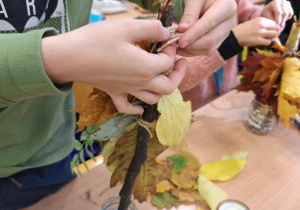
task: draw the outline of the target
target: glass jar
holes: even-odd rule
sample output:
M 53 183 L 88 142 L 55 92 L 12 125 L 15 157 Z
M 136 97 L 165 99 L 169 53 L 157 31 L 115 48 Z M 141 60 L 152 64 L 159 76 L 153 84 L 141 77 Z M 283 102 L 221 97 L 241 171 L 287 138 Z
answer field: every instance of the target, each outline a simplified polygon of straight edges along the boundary
M 264 104 L 260 102 L 255 98 L 254 98 L 251 103 L 248 111 L 248 115 L 244 123 L 246 129 L 252 133 L 259 135 L 268 135 L 272 129 L 273 125 L 273 121 L 274 117 L 273 113 L 272 108 L 270 105 Z
M 120 196 L 114 196 L 116 197 L 112 197 L 108 199 L 104 202 L 100 208 L 100 210 L 118 210 L 120 200 Z M 134 203 L 132 201 L 128 208 L 128 210 L 137 210 L 137 209 Z

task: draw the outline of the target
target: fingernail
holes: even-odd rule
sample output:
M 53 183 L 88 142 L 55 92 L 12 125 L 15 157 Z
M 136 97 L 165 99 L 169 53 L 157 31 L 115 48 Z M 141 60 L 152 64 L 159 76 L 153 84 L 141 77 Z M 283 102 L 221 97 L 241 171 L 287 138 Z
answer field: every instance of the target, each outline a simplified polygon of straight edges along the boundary
M 142 106 L 136 105 L 134 107 L 137 115 L 138 114 L 143 114 L 144 110 Z
M 180 22 L 178 26 L 178 27 L 187 28 L 188 28 L 192 25 L 188 22 Z
M 190 43 L 186 41 L 186 42 L 183 43 L 182 48 L 184 48 L 190 44 Z

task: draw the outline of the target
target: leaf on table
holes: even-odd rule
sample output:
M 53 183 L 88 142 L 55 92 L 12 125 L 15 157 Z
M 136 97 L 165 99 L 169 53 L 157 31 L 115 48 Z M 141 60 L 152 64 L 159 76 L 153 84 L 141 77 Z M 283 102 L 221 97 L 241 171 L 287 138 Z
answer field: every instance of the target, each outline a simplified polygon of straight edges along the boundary
M 211 209 L 212 210 L 216 210 L 219 204 L 223 201 L 227 199 L 227 194 L 221 189 L 202 175 L 199 175 L 198 182 L 198 190 L 203 199 L 205 200 L 208 205 Z
M 158 105 L 158 110 L 161 114 L 157 122 L 156 126 L 156 130 L 157 136 L 161 144 L 170 146 L 171 145 L 177 145 L 182 143 L 189 129 L 191 122 L 192 117 L 191 110 L 191 101 L 184 102 L 182 96 L 180 92 L 177 88 L 171 95 L 164 96 L 163 98 L 159 100 Z
M 94 88 L 93 91 L 92 95 L 87 102 L 71 111 L 77 112 L 79 115 L 79 119 L 77 123 L 78 129 L 77 127 L 77 132 L 81 131 L 87 126 L 92 125 L 90 124 L 97 125 L 102 124 L 108 120 L 112 117 L 117 115 L 118 113 L 116 108 L 109 95 L 102 91 L 98 89 Z
M 202 208 L 204 210 L 210 210 L 209 206 L 208 206 L 204 200 L 200 195 L 198 191 L 199 190 L 187 189 L 183 189 L 179 188 L 175 190 L 171 190 L 171 194 L 175 197 L 177 198 L 179 204 L 182 205 L 191 205 L 195 204 Z
M 226 181 L 231 179 L 237 175 L 243 168 L 246 163 L 246 161 L 245 160 L 233 159 L 229 159 L 227 160 L 219 160 L 214 162 L 203 164 L 200 169 L 201 174 L 204 176 L 208 179 L 214 181 Z
M 182 167 L 182 169 L 179 173 L 173 172 L 172 171 L 172 176 L 170 180 L 170 181 L 177 186 L 186 189 L 192 189 L 195 185 L 197 181 L 199 172 L 200 164 L 198 159 L 192 154 L 188 152 L 183 152 L 175 155 L 179 155 L 183 157 L 187 160 L 187 165 Z
M 173 205 L 177 203 L 177 199 L 173 196 L 172 196 L 170 192 L 167 192 L 163 193 L 157 193 L 156 196 L 155 194 L 151 200 L 152 204 L 158 207 L 158 208 L 162 208 L 167 207 L 171 205 L 173 206 Z

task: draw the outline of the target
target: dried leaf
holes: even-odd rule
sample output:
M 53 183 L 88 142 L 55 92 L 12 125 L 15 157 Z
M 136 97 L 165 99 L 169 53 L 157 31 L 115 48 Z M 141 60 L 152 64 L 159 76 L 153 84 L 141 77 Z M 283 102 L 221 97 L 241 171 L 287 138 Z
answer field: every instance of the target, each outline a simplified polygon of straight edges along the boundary
M 164 96 L 158 103 L 158 110 L 161 114 L 157 122 L 156 126 L 156 130 L 157 136 L 162 145 L 171 145 L 182 144 L 183 141 L 189 129 L 192 117 L 191 110 L 191 101 L 184 102 L 182 96 L 180 92 L 177 88 L 171 95 Z
M 175 197 L 176 197 L 180 205 L 190 205 L 195 204 L 202 208 L 204 210 L 210 210 L 209 206 L 208 206 L 204 200 L 200 195 L 198 191 L 199 190 L 187 189 L 183 189 L 179 188 L 175 190 L 171 190 L 171 194 Z
M 77 132 L 81 131 L 87 126 L 91 125 L 91 124 L 95 125 L 99 125 L 105 122 L 111 118 L 112 117 L 117 115 L 118 113 L 109 95 L 102 91 L 94 88 L 92 95 L 87 102 L 73 110 L 70 110 L 79 113 L 79 122 L 78 120 L 77 125 L 78 127 Z
M 168 180 L 171 176 L 171 161 L 167 161 L 161 164 L 156 161 L 157 156 L 168 148 L 160 144 L 156 136 L 154 136 L 148 143 L 147 160 L 142 166 L 139 174 L 136 179 L 135 184 L 133 191 L 134 198 L 141 202 L 145 201 L 148 194 L 156 194 L 156 184 L 161 181 Z M 108 159 L 107 164 L 111 164 L 115 161 L 119 161 L 118 165 L 115 169 L 111 177 L 111 187 L 115 186 L 119 182 L 123 183 L 129 166 L 133 157 L 136 146 L 137 138 L 137 129 L 133 129 L 133 130 L 125 134 L 116 142 L 115 147 L 115 151 L 110 155 Z
M 152 204 L 158 207 L 158 208 L 162 208 L 167 207 L 170 205 L 173 205 L 177 203 L 177 199 L 173 196 L 169 193 L 171 192 L 166 192 L 164 193 L 157 193 L 156 196 L 155 194 L 151 200 Z
M 179 173 L 173 172 L 172 173 L 171 182 L 175 184 L 177 186 L 186 189 L 192 189 L 195 185 L 197 181 L 198 177 L 200 164 L 199 165 L 199 160 L 192 154 L 188 152 L 183 152 L 176 155 L 178 155 L 183 156 L 187 161 L 187 165 L 182 167 L 182 169 Z
M 163 193 L 172 189 L 173 190 L 175 190 L 175 187 L 169 183 L 165 181 L 161 181 L 157 183 L 156 186 L 156 192 L 159 193 Z
M 297 113 L 300 113 L 300 109 L 296 107 L 300 102 L 300 60 L 297 58 L 286 58 L 284 61 L 282 78 L 279 92 L 278 101 L 278 115 L 280 115 L 286 128 L 290 128 L 290 119 L 295 117 Z

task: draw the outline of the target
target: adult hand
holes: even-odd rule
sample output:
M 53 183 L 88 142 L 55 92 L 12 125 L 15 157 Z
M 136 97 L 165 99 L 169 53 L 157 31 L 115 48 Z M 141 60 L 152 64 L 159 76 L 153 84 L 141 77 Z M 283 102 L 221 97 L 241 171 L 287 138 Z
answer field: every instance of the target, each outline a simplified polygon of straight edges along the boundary
M 283 0 L 274 0 L 265 6 L 264 7 L 261 13 L 261 17 L 262 17 L 268 18 L 273 20 L 281 27 L 281 31 L 284 28 L 285 24 L 285 22 L 291 18 L 293 16 L 294 12 L 289 1 Z
M 266 18 L 260 17 L 258 17 L 253 19 L 237 25 L 233 30 L 232 30 L 236 38 L 240 45 L 241 46 L 257 46 L 262 45 L 267 46 L 271 44 L 271 43 L 278 35 L 280 28 L 276 23 L 275 21 Z
M 136 42 L 146 40 L 164 41 L 170 37 L 169 31 L 157 20 L 127 20 L 116 20 L 99 22 L 85 26 L 71 32 L 61 35 L 43 38 L 41 47 L 42 57 L 46 72 L 51 80 L 55 83 L 62 83 L 72 81 L 84 83 L 102 90 L 110 95 L 119 112 L 131 114 L 142 114 L 144 109 L 140 106 L 135 106 L 128 102 L 127 98 L 127 94 L 132 95 L 149 104 L 154 104 L 164 95 L 171 94 L 181 81 L 185 73 L 187 62 L 183 59 L 175 61 L 176 53 L 176 45 L 169 46 L 160 53 L 156 54 L 151 54 L 136 46 Z M 174 68 L 168 76 L 162 74 L 171 69 Z
M 185 7 L 184 11 L 183 16 L 177 28 L 178 32 L 184 33 L 178 42 L 179 48 L 177 51 L 178 55 L 185 56 L 205 55 L 210 54 L 216 50 L 224 40 L 235 25 L 236 19 L 236 4 L 235 0 L 185 0 Z

